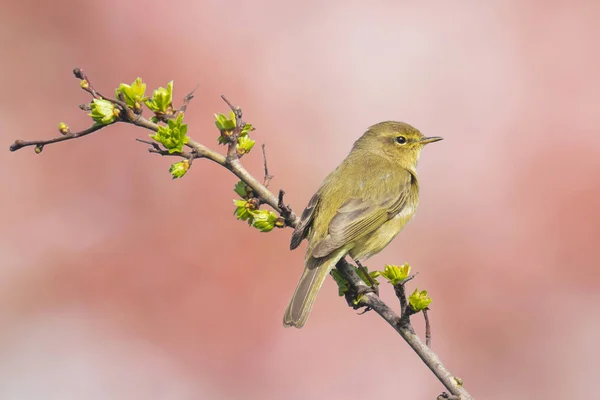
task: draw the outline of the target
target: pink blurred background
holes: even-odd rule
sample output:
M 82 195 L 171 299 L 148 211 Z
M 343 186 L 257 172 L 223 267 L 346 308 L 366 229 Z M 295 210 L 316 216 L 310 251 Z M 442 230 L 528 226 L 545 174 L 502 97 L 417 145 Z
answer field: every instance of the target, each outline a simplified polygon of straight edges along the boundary
M 149 134 L 131 126 L 116 126 L 81 140 L 50 146 L 38 157 L 31 148 L 9 154 L 7 146 L 15 140 L 55 137 L 59 120 L 81 130 L 91 122 L 76 106 L 89 100 L 70 73 L 73 66 L 83 67 L 99 90 L 109 93 L 119 84 L 142 76 L 152 90 L 174 79 L 177 99 L 200 84 L 186 117 L 192 138 L 214 147 L 217 134 L 211 113 L 227 111 L 218 95 L 224 94 L 241 106 L 259 144 L 266 142 L 273 190 L 286 189 L 288 201 L 299 213 L 327 173 L 339 163 L 366 127 L 381 120 L 399 119 L 446 140 L 425 149 L 420 163 L 421 203 L 417 217 L 392 245 L 369 262 L 371 268 L 408 261 L 419 274 L 415 284 L 432 293 L 433 346 L 450 370 L 462 378 L 474 397 L 489 400 L 591 398 L 597 389 L 600 290 L 600 158 L 600 29 L 600 1 L 511 1 L 497 2 L 363 2 L 345 1 L 285 3 L 273 1 L 97 2 L 4 2 L 0 16 L 1 72 L 4 79 L 0 119 L 2 198 L 0 261 L 0 399 L 338 399 L 432 399 L 444 389 L 393 330 L 371 312 L 359 317 L 339 298 L 333 281 L 327 282 L 307 325 L 303 330 L 282 329 L 281 318 L 302 269 L 303 250 L 288 252 L 291 229 L 262 234 L 232 217 L 235 177 L 210 162 L 198 160 L 186 178 L 172 182 L 167 169 L 173 160 L 150 155 L 134 138 Z M 262 156 L 258 150 L 243 160 L 250 171 L 262 176 Z M 384 287 L 384 298 L 395 304 L 391 290 Z M 418 331 L 424 332 L 420 318 L 414 319 Z

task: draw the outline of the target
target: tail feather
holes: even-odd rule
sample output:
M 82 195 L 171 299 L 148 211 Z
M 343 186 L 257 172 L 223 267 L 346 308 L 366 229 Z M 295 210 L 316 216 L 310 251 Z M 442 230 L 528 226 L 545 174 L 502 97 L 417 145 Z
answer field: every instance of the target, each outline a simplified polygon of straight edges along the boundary
M 285 312 L 283 322 L 284 327 L 288 327 L 293 326 L 300 329 L 305 323 L 310 313 L 319 291 L 327 276 L 339 260 L 345 255 L 346 251 L 339 251 L 322 258 L 317 258 L 309 257 L 306 261 L 305 268 L 290 302 Z

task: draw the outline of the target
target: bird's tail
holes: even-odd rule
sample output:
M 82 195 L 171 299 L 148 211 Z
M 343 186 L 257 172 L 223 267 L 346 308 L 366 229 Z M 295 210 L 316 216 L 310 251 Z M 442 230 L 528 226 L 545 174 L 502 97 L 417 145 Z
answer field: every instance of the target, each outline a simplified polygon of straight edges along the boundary
M 346 251 L 338 251 L 325 257 L 319 258 L 308 257 L 305 264 L 305 268 L 295 291 L 284 315 L 283 322 L 284 327 L 288 327 L 293 326 L 297 328 L 301 328 L 307 320 L 318 293 L 328 274 L 340 259 L 345 255 Z

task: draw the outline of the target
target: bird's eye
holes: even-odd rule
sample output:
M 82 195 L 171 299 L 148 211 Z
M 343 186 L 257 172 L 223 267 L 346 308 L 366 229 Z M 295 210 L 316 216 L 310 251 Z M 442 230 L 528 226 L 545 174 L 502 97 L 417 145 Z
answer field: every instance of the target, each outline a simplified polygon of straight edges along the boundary
M 402 136 L 397 136 L 399 137 L 395 137 L 397 138 L 395 139 L 397 143 L 402 144 L 406 144 L 407 142 L 407 141 L 406 137 Z

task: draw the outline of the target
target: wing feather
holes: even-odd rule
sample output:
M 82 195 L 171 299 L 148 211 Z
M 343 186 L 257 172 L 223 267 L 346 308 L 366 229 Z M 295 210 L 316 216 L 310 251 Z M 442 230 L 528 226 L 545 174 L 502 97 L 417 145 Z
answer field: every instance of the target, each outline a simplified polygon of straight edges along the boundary
M 367 199 L 363 198 L 351 198 L 344 203 L 329 223 L 327 236 L 313 247 L 311 255 L 316 258 L 325 257 L 341 247 L 375 231 L 386 222 L 400 213 L 406 204 L 410 194 L 410 176 L 408 172 L 406 181 L 401 184 L 399 190 L 391 191 L 376 198 Z
M 298 247 L 302 240 L 307 237 L 312 221 L 314 217 L 314 213 L 319 200 L 319 193 L 317 192 L 311 199 L 302 214 L 300 220 L 293 233 L 290 245 L 290 249 L 292 250 Z

